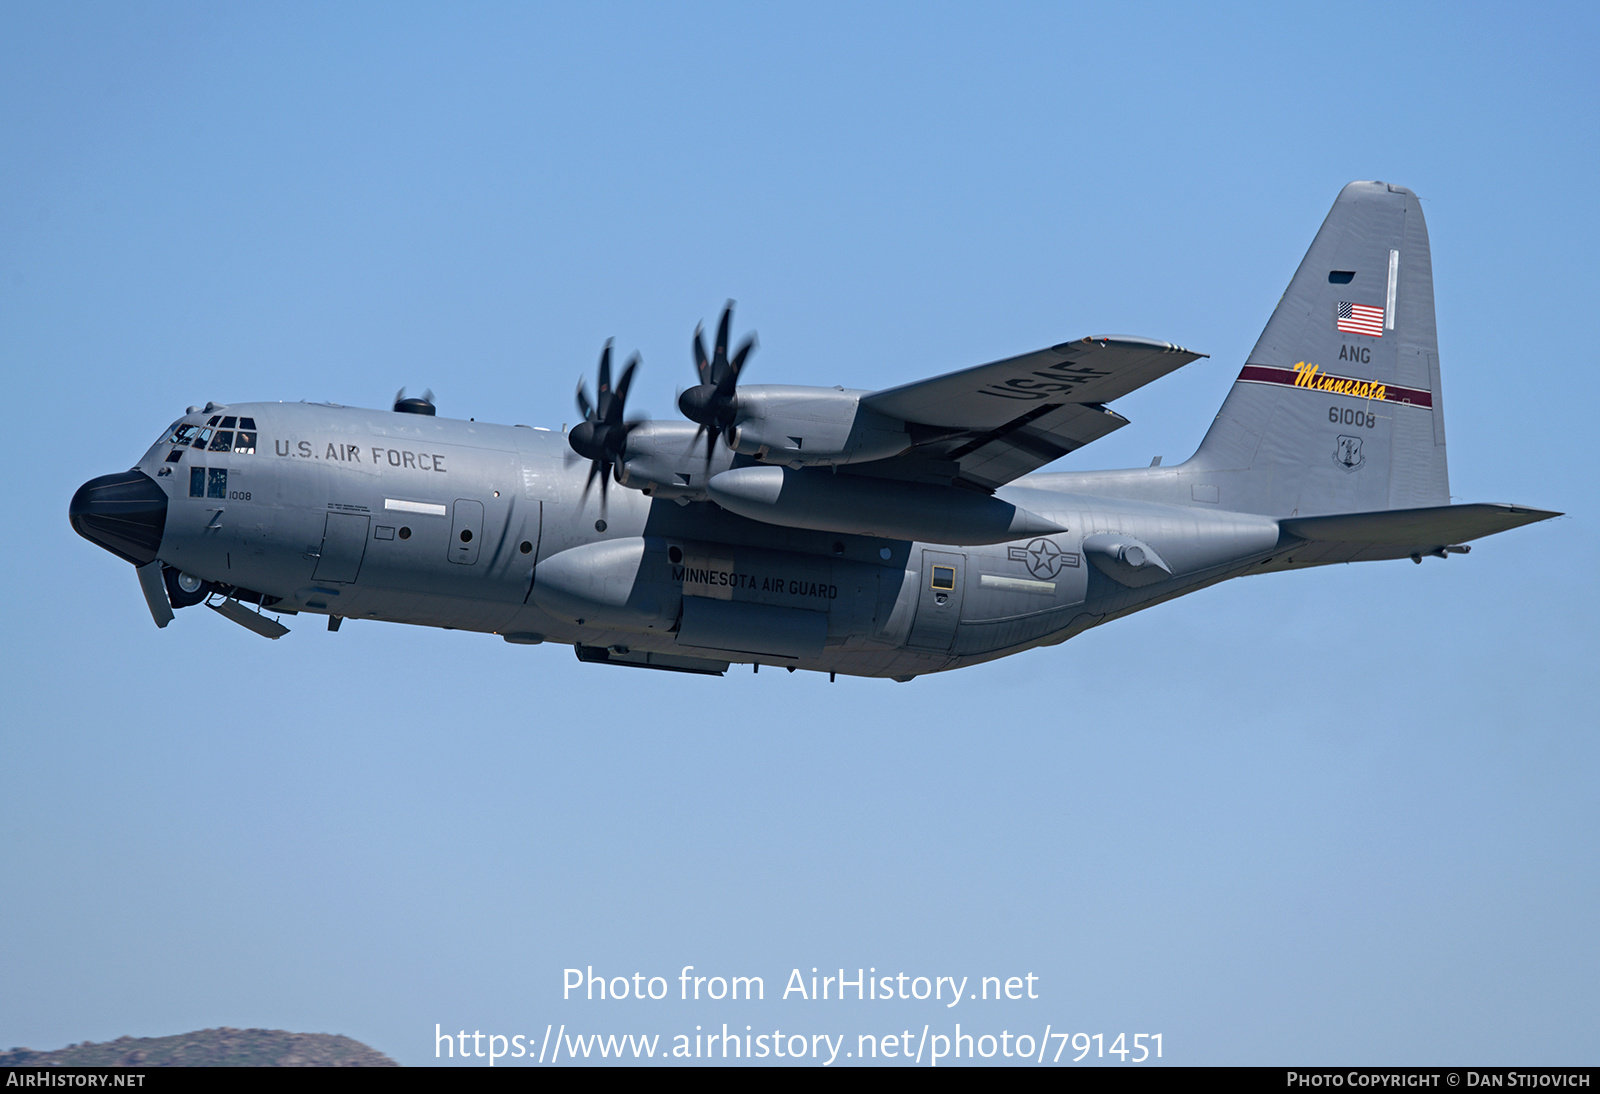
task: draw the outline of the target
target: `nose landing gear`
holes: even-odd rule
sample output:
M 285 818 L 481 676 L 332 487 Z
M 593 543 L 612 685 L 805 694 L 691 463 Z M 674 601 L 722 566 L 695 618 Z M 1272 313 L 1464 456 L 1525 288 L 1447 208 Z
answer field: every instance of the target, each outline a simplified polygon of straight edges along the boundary
M 212 592 L 216 590 L 206 581 L 170 566 L 165 566 L 163 573 L 167 594 L 172 607 L 176 609 L 192 606 L 201 602 Z

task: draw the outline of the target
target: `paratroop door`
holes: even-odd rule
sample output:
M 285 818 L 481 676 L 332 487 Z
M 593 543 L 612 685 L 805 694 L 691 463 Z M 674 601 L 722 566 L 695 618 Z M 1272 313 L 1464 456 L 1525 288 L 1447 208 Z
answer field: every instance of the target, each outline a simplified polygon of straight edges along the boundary
M 911 648 L 940 651 L 948 651 L 952 646 L 960 616 L 965 579 L 966 555 L 956 552 L 924 550 L 918 604 L 914 623 L 906 645 Z

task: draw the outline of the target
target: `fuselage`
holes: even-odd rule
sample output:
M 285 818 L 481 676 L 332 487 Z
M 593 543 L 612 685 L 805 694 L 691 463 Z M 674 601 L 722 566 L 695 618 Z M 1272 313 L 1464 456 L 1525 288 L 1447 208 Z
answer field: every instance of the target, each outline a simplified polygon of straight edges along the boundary
M 1060 533 L 980 546 L 923 543 L 778 526 L 740 517 L 709 502 L 682 504 L 612 487 L 602 514 L 598 490 L 584 490 L 589 464 L 573 453 L 563 432 L 325 404 L 255 403 L 197 410 L 176 423 L 136 466 L 168 499 L 156 555 L 165 566 L 273 612 L 309 613 L 492 633 L 514 642 L 568 644 L 625 658 L 768 664 L 847 674 L 903 678 L 967 665 L 1067 638 L 1110 617 L 1230 575 L 1278 544 L 1278 524 L 1267 518 L 1155 502 L 1117 501 L 1016 483 L 998 495 L 1063 527 Z M 1128 543 L 1136 544 L 1135 565 L 1154 559 L 1137 581 L 1118 573 Z

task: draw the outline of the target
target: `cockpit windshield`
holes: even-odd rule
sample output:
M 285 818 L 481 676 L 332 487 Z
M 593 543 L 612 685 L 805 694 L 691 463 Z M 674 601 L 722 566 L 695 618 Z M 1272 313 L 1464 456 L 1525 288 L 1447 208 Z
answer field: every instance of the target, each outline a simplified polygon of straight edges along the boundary
M 255 454 L 257 440 L 256 423 L 253 417 L 212 415 L 206 424 L 178 422 L 156 443 L 176 445 L 165 461 L 172 464 L 181 460 L 183 449 L 189 448 L 216 453 Z

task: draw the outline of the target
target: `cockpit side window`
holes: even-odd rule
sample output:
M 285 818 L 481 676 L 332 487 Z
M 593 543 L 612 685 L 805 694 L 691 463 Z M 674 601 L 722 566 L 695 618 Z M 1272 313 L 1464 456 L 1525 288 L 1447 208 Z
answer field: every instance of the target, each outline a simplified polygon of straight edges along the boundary
M 229 452 L 232 446 L 233 430 L 219 430 L 209 445 L 209 452 Z
M 236 423 L 236 416 L 228 416 L 223 418 L 219 426 L 224 429 L 231 429 L 235 427 Z
M 205 449 L 210 440 L 213 431 L 209 428 L 201 428 L 192 441 L 192 447 L 199 449 Z
M 241 430 L 236 434 L 233 449 L 235 453 L 251 454 L 255 453 L 256 439 L 256 433 Z

